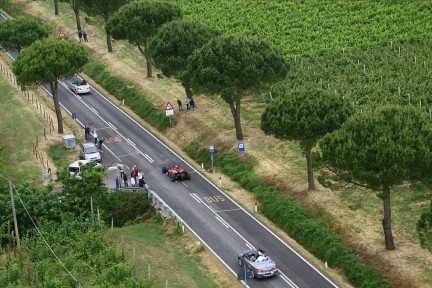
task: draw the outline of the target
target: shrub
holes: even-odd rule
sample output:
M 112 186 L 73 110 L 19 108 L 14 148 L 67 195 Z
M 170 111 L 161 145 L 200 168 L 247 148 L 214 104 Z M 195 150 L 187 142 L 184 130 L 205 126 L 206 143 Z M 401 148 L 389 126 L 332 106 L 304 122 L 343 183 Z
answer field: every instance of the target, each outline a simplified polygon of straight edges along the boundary
M 114 226 L 121 227 L 127 223 L 132 221 L 138 218 L 143 219 L 150 219 L 154 212 L 152 205 L 151 200 L 146 193 L 136 192 L 128 192 L 116 191 L 112 193 L 111 192 L 102 205 L 102 208 L 105 213 L 103 213 L 103 220 L 107 223 L 111 223 L 111 219 L 114 219 Z

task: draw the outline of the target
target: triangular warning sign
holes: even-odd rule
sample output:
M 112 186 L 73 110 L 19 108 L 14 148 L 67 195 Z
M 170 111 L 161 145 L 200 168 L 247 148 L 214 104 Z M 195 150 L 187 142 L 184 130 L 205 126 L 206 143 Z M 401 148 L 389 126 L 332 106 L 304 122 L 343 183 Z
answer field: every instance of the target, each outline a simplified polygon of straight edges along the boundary
M 173 110 L 174 109 L 171 103 L 169 102 L 168 101 L 165 109 L 166 110 Z

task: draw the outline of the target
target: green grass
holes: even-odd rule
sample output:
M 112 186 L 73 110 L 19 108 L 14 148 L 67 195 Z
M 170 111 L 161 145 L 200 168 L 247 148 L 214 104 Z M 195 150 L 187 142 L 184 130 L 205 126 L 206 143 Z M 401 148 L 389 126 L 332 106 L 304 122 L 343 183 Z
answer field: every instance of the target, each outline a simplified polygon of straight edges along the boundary
M 30 107 L 30 103 L 25 100 L 24 96 L 20 93 L 4 78 L 4 74 L 0 73 L 0 93 L 1 97 L 0 106 L 0 111 L 4 111 L 0 115 L 0 144 L 5 146 L 5 150 L 3 153 L 3 164 L 0 173 L 6 177 L 10 177 L 18 181 L 23 181 L 40 184 L 42 181 L 42 171 L 37 162 L 35 157 L 32 152 L 34 143 L 36 143 L 36 137 L 42 142 L 43 136 L 43 129 L 47 125 L 42 121 L 35 108 Z
M 70 150 L 66 149 L 65 148 L 62 143 L 57 143 L 49 146 L 48 150 L 48 154 L 49 156 L 52 160 L 57 168 L 61 171 L 67 167 L 70 162 L 68 159 L 72 155 L 76 156 L 76 152 L 74 150 Z
M 115 240 L 119 248 L 122 249 L 121 239 L 125 240 L 124 248 L 126 260 L 132 262 L 133 256 L 133 250 L 135 246 L 136 269 L 137 275 L 140 279 L 148 279 L 148 274 L 153 280 L 153 287 L 165 287 L 166 280 L 168 282 L 168 287 L 184 288 L 203 287 L 231 287 L 229 286 L 221 286 L 214 281 L 212 275 L 208 270 L 204 269 L 199 258 L 195 255 L 191 254 L 185 247 L 182 238 L 177 231 L 173 227 L 174 223 L 161 228 L 160 224 L 150 223 L 127 226 L 122 228 L 114 229 Z

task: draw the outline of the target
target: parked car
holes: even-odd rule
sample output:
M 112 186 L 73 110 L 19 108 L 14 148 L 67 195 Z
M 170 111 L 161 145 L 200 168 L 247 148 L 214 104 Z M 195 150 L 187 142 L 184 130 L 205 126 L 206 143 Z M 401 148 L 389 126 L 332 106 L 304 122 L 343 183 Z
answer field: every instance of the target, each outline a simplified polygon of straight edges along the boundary
M 82 145 L 81 144 L 80 155 L 80 159 L 86 160 L 94 162 L 94 161 L 99 162 L 103 161 L 100 153 L 97 147 L 92 143 L 86 143 Z
M 270 277 L 278 274 L 279 272 L 277 264 L 265 254 L 265 251 L 259 249 L 257 250 L 248 250 L 244 251 L 238 255 L 238 262 L 240 266 L 246 265 L 247 269 L 251 270 L 254 278 L 261 278 Z
M 174 181 L 183 180 L 190 180 L 190 174 L 184 169 L 179 165 L 173 165 L 175 166 L 166 167 L 162 167 L 162 172 L 166 174 L 171 178 L 172 178 L 173 183 Z
M 84 81 L 74 81 L 76 82 L 72 82 L 69 87 L 73 91 L 77 94 L 83 94 L 90 93 L 90 86 Z
M 88 160 L 79 160 L 72 163 L 68 166 L 68 169 L 71 176 L 76 178 L 78 180 L 82 180 L 81 169 L 84 165 L 88 165 L 95 162 L 93 162 Z M 102 165 L 98 163 L 94 163 L 96 164 L 93 164 L 95 168 L 98 167 L 102 167 Z

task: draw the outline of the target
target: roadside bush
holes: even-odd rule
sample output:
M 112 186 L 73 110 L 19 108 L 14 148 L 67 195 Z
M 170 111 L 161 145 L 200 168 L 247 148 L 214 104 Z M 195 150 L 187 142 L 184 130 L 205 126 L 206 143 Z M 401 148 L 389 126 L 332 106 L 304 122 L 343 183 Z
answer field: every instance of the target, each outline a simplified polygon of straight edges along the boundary
M 83 68 L 84 72 L 91 77 L 94 81 L 100 85 L 120 101 L 124 101 L 134 112 L 144 120 L 160 131 L 164 131 L 170 124 L 169 120 L 164 111 L 155 107 L 152 102 L 145 98 L 145 95 L 137 89 L 133 88 L 134 84 L 118 76 L 114 76 L 100 63 L 93 59 L 91 59 Z
M 417 223 L 417 231 L 418 233 L 421 246 L 422 247 L 432 252 L 432 202 L 430 208 L 427 212 L 423 213 L 422 214 L 418 222 Z
M 9 15 L 14 17 L 22 15 L 26 15 L 28 13 L 26 13 L 10 0 L 0 0 L 0 8 L 5 11 Z
M 190 142 L 189 142 L 187 146 L 182 149 L 192 158 L 198 163 L 203 163 L 205 168 L 209 169 L 210 166 L 211 168 L 211 160 L 209 156 L 209 151 L 201 146 L 199 141 L 200 140 L 196 139 Z M 214 153 L 214 157 L 218 157 L 216 153 Z
M 137 219 L 143 220 L 150 219 L 155 212 L 152 206 L 151 200 L 146 193 L 138 192 L 128 192 L 116 191 L 111 193 L 105 198 L 101 208 L 104 212 L 102 215 L 102 219 L 107 223 L 111 223 L 111 219 L 114 219 L 114 226 L 121 227 L 128 223 Z

